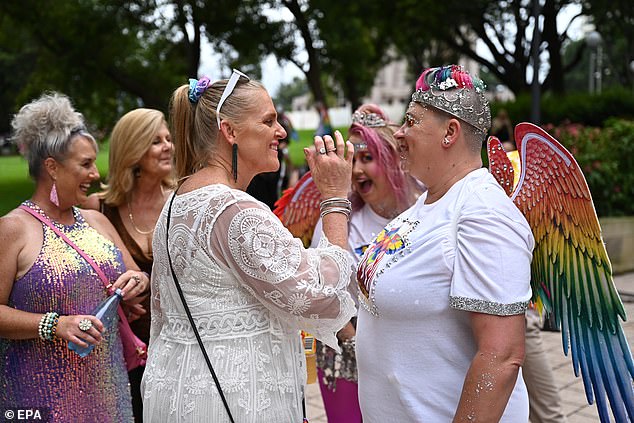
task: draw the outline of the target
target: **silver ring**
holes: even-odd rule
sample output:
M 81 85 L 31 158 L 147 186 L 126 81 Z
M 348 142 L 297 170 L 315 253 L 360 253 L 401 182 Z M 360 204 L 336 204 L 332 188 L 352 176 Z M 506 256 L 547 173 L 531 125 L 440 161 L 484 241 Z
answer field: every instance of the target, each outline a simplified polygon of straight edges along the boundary
M 332 152 L 336 152 L 336 148 L 331 149 L 327 150 L 328 153 Z
M 135 281 L 135 286 L 139 284 L 141 280 L 139 276 L 135 275 L 133 275 L 130 279 Z
M 318 153 L 323 155 L 327 153 L 327 151 L 325 147 L 321 147 L 318 151 Z
M 86 318 L 79 320 L 78 326 L 81 331 L 85 332 L 89 330 L 93 327 L 92 321 Z

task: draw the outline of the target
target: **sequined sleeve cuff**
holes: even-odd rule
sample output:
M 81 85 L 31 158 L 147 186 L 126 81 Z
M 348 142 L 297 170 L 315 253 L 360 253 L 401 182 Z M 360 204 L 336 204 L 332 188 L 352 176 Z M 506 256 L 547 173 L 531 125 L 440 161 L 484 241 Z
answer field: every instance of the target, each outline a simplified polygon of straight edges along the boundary
M 450 296 L 450 306 L 455 309 L 466 311 L 502 316 L 508 316 L 520 314 L 524 314 L 527 308 L 529 301 L 523 301 L 507 304 L 484 300 L 455 296 Z

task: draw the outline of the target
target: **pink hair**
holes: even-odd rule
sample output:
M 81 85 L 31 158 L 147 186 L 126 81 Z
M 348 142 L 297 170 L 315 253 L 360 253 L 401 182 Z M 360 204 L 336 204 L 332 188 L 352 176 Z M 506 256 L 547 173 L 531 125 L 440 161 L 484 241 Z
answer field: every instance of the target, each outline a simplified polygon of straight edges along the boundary
M 416 90 L 427 91 L 429 90 L 431 86 L 436 86 L 450 78 L 456 81 L 459 88 L 478 88 L 484 90 L 484 83 L 477 78 L 472 78 L 471 75 L 460 66 L 456 65 L 448 65 L 446 66 L 430 68 L 424 70 L 416 81 Z
M 403 208 L 408 206 L 408 196 L 411 185 L 410 185 L 408 176 L 401 170 L 400 159 L 395 138 L 392 136 L 396 129 L 396 125 L 390 122 L 387 126 L 370 128 L 354 122 L 349 129 L 348 134 L 359 136 L 365 143 L 374 160 L 378 162 L 379 166 L 379 171 L 386 177 L 388 184 L 392 189 L 395 194 L 399 208 Z M 376 113 L 388 123 L 389 119 L 380 107 L 374 104 L 364 104 L 356 110 L 367 113 Z M 365 203 L 358 193 L 354 192 L 350 195 L 353 210 L 358 210 L 362 208 Z

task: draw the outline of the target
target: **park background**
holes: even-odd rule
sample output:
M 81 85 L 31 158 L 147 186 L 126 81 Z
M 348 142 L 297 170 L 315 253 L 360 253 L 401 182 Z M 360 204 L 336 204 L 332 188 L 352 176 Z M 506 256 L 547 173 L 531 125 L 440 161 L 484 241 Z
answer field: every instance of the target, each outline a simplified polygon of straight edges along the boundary
M 504 107 L 514 123 L 526 121 L 541 125 L 572 151 L 584 171 L 602 224 L 608 251 L 617 271 L 634 270 L 634 35 L 634 11 L 630 0 L 531 0 L 463 1 L 399 0 L 354 1 L 326 0 L 197 0 L 63 0 L 43 3 L 37 0 L 5 0 L 0 3 L 0 203 L 1 216 L 29 197 L 34 184 L 28 178 L 26 164 L 11 141 L 10 120 L 19 107 L 49 90 L 68 94 L 100 143 L 98 166 L 103 179 L 107 174 L 108 136 L 115 122 L 124 113 L 136 107 L 151 107 L 167 112 L 171 92 L 189 78 L 207 74 L 213 79 L 229 76 L 232 68 L 239 68 L 253 78 L 264 80 L 278 107 L 286 111 L 298 128 L 299 139 L 290 144 L 291 159 L 300 167 L 303 163 L 302 147 L 310 143 L 318 121 L 316 105 L 326 105 L 333 125 L 346 133 L 350 112 L 363 102 L 374 102 L 386 108 L 393 119 L 400 122 L 417 76 L 424 67 L 458 62 L 485 80 L 494 115 Z

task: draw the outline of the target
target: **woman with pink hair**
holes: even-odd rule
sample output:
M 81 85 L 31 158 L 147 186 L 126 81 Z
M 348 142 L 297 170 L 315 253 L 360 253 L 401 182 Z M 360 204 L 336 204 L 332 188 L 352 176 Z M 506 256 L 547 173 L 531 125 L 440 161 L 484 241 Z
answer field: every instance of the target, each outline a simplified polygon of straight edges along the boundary
M 422 185 L 402 170 L 396 141 L 393 135 L 399 126 L 391 122 L 381 108 L 373 104 L 365 104 L 354 112 L 348 133 L 355 150 L 353 162 L 352 191 L 349 197 L 352 203 L 352 212 L 349 224 L 348 249 L 355 263 L 358 263 L 366 248 L 386 224 L 414 203 L 422 191 Z M 337 334 L 342 351 L 340 355 L 327 346 L 319 345 L 317 353 L 317 363 L 320 386 L 325 408 L 329 423 L 346 423 L 362 421 L 357 392 L 357 375 L 355 351 L 355 335 L 356 317 Z M 312 245 L 317 246 L 320 232 L 319 222 Z M 349 288 L 354 289 L 355 284 L 351 284 Z

